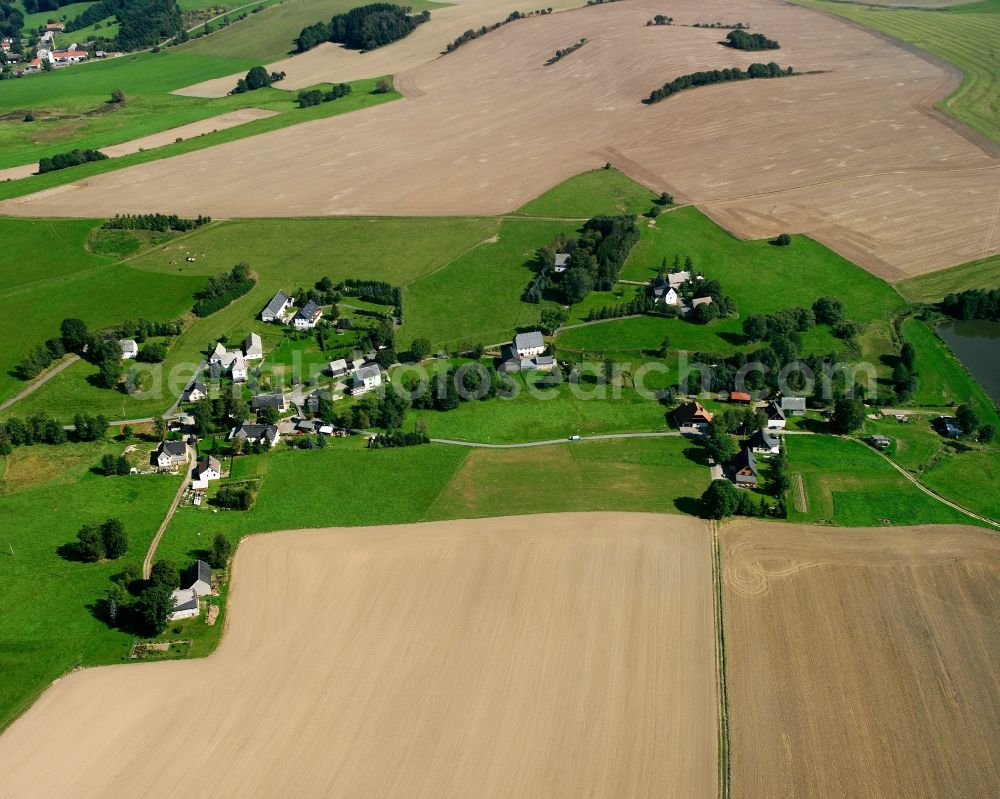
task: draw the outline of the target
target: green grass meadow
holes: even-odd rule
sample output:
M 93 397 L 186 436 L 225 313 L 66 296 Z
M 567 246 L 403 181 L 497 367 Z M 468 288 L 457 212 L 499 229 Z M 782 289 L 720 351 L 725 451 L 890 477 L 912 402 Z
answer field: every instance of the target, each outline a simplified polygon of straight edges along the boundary
M 903 296 L 911 301 L 931 303 L 941 301 L 947 294 L 972 289 L 992 289 L 1000 286 L 1000 255 L 994 256 L 902 281 L 895 286 Z
M 122 452 L 120 443 L 25 447 L 3 461 L 5 487 L 13 480 L 18 488 L 0 497 L 0 629 L 0 726 L 5 728 L 52 681 L 74 667 L 118 662 L 127 654 L 133 636 L 111 629 L 93 614 L 91 605 L 105 595 L 111 576 L 121 571 L 125 563 L 139 564 L 178 486 L 177 478 L 157 475 L 104 478 L 89 471 L 105 452 Z M 117 562 L 82 563 L 64 559 L 56 550 L 74 539 L 80 525 L 110 517 L 122 518 L 131 543 L 127 555 Z
M 793 484 L 787 501 L 789 522 L 827 524 L 841 526 L 864 527 L 941 523 L 972 524 L 972 520 L 923 493 L 892 468 L 878 453 L 861 442 L 825 436 L 787 436 L 786 444 Z M 808 508 L 802 510 L 793 499 L 798 474 L 803 479 Z
M 615 169 L 598 169 L 568 179 L 525 205 L 514 214 L 537 217 L 566 217 L 584 220 L 599 214 L 643 214 L 651 208 L 656 195 Z

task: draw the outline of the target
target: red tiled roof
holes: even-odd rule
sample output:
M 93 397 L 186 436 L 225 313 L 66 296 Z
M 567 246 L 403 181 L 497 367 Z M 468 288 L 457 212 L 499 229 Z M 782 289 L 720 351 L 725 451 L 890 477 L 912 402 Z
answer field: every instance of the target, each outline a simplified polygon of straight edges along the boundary
M 741 392 L 735 392 L 735 391 L 730 394 L 731 401 L 744 401 L 748 402 L 752 399 L 749 393 Z

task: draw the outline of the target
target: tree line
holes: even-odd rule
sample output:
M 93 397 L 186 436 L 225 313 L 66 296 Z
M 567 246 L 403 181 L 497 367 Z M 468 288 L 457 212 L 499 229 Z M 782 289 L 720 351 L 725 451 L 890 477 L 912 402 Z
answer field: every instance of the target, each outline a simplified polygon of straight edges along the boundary
M 653 91 L 643 102 L 648 105 L 658 103 L 681 91 L 702 86 L 725 82 L 739 81 L 751 79 L 772 78 L 790 76 L 794 74 L 792 67 L 783 68 L 773 62 L 768 64 L 756 63 L 750 65 L 745 71 L 738 68 L 729 68 L 721 70 L 701 71 L 680 76 L 665 84 L 660 88 Z
M 9 37 L 17 40 L 20 36 L 24 21 L 21 11 L 15 7 L 9 0 L 0 0 L 0 36 Z M 30 3 L 35 0 L 29 0 Z M 28 13 L 34 13 L 29 10 Z
M 256 283 L 256 279 L 250 273 L 249 264 L 241 261 L 228 272 L 210 278 L 206 286 L 195 294 L 196 302 L 193 308 L 194 314 L 199 317 L 205 317 L 225 307 L 236 299 L 244 295 L 252 289 Z
M 40 159 L 38 173 L 42 174 L 67 168 L 95 161 L 108 160 L 108 156 L 96 149 L 78 149 Z
M 662 14 L 658 14 L 646 22 L 646 26 L 668 26 L 673 24 L 673 18 Z
M 505 25 L 515 21 L 533 16 L 544 16 L 552 13 L 553 9 L 549 8 L 531 11 L 526 13 L 517 11 L 511 12 L 506 19 L 496 22 L 489 26 L 482 26 L 478 29 L 469 29 L 448 44 L 442 55 L 452 52 L 468 42 L 481 37 Z
M 103 415 L 93 416 L 79 413 L 75 415 L 73 428 L 69 431 L 57 420 L 44 412 L 38 412 L 24 419 L 14 416 L 9 417 L 5 422 L 0 422 L 0 455 L 9 455 L 15 447 L 42 444 L 58 445 L 71 441 L 94 441 L 103 439 L 106 435 L 109 427 L 107 420 Z
M 175 214 L 169 214 L 155 213 L 151 214 L 118 214 L 101 225 L 102 229 L 145 230 L 160 232 L 176 231 L 183 232 L 195 229 L 211 222 L 211 217 L 200 215 L 194 219 L 182 218 Z
M 948 294 L 939 305 L 941 311 L 954 319 L 965 320 L 971 320 L 975 319 L 984 320 L 1000 321 L 1000 289 L 974 289 Z
M 779 49 L 780 47 L 779 43 L 775 40 L 770 39 L 760 33 L 748 33 L 741 29 L 736 29 L 727 34 L 725 42 L 726 45 L 735 49 L 746 51 L 759 51 Z
M 582 38 L 576 43 L 568 47 L 556 51 L 554 55 L 547 60 L 544 65 L 547 66 L 552 65 L 568 55 L 583 47 L 587 42 L 587 38 Z
M 336 100 L 349 95 L 352 93 L 352 87 L 346 83 L 334 84 L 327 92 L 317 89 L 299 91 L 297 98 L 298 106 L 301 108 L 309 107 Z
M 347 48 L 361 50 L 372 50 L 406 37 L 420 24 L 430 19 L 430 12 L 426 11 L 413 15 L 409 13 L 411 8 L 388 3 L 374 3 L 349 10 L 345 13 L 334 15 L 328 23 L 318 22 L 303 29 L 295 40 L 296 52 L 304 52 L 326 41 L 343 44 Z

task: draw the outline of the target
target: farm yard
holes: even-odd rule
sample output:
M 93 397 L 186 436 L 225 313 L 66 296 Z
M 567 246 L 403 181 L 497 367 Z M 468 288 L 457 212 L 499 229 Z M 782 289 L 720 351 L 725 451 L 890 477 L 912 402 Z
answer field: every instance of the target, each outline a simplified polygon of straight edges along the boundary
M 976 796 L 990 793 L 1000 774 L 995 743 L 987 731 L 1000 725 L 995 666 L 991 654 L 1000 643 L 996 621 L 1000 608 L 996 535 L 970 527 L 924 526 L 881 530 L 816 528 L 799 525 L 740 522 L 724 526 L 720 534 L 726 638 L 732 795 L 736 799 L 775 795 L 806 797 L 855 796 Z
M 171 751 L 184 750 L 184 773 L 217 796 L 235 796 L 257 791 L 424 797 L 570 797 L 593 793 L 603 796 L 715 796 L 717 743 L 711 554 L 703 522 L 637 514 L 568 515 L 391 527 L 302 531 L 257 538 L 242 545 L 236 559 L 227 633 L 216 654 L 206 661 L 89 670 L 63 678 L 0 738 L 0 761 L 9 763 L 4 788 L 16 795 L 104 796 L 110 793 L 172 795 L 172 782 L 161 779 Z M 82 733 L 96 746 L 85 759 L 113 757 L 128 769 L 86 769 L 72 755 Z M 406 730 L 406 747 L 386 746 L 385 730 Z M 212 734 L 186 746 L 210 718 Z M 236 734 L 246 761 L 228 754 Z M 318 748 L 298 745 L 304 735 L 324 743 Z M 147 721 L 168 716 L 175 722 L 160 727 Z M 45 752 L 65 753 L 54 762 Z M 625 742 L 609 751 L 607 741 Z
M 789 230 L 807 233 L 871 271 L 894 281 L 994 254 L 1000 246 L 988 233 L 995 206 L 996 160 L 943 123 L 919 111 L 919 102 L 948 93 L 955 85 L 954 75 L 908 52 L 885 45 L 857 28 L 810 10 L 755 0 L 742 13 L 783 42 L 782 58 L 809 74 L 782 81 L 754 81 L 687 92 L 653 108 L 637 102 L 667 76 L 753 59 L 754 54 L 718 51 L 716 31 L 674 25 L 663 31 L 641 28 L 656 4 L 616 3 L 521 20 L 406 74 L 401 82 L 407 101 L 290 129 L 68 184 L 56 193 L 25 196 L 0 204 L 0 210 L 16 215 L 113 213 L 122 210 L 117 196 L 128 195 L 130 211 L 152 211 L 168 206 L 187 215 L 260 216 L 272 213 L 276 196 L 285 215 L 505 213 L 575 173 L 609 161 L 650 187 L 697 203 L 739 237 L 758 238 Z M 546 69 L 538 56 L 584 37 L 591 43 L 564 63 Z M 225 180 L 206 182 L 195 198 L 188 189 L 189 176 L 214 172 L 226 162 Z M 680 21 L 714 15 L 714 8 L 687 2 L 673 12 Z M 399 44 L 375 52 L 378 59 L 402 51 L 425 32 L 423 28 Z M 717 126 L 718 118 L 740 114 L 740 128 Z M 434 133 L 444 119 L 454 134 L 445 141 Z M 766 156 L 745 157 L 763 141 L 770 142 Z M 434 178 L 444 170 L 450 175 L 446 187 Z M 603 75 L 600 92 L 588 76 Z M 829 97 L 836 97 L 836 114 L 829 113 Z M 580 116 L 591 121 L 581 137 Z M 377 145 L 378 158 L 365 156 Z

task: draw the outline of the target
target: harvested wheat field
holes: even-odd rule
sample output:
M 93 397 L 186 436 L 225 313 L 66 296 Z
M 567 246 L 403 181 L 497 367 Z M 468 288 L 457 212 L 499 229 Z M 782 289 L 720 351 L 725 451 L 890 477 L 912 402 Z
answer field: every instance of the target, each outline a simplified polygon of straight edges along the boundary
M 279 796 L 449 798 L 714 797 L 717 788 L 717 725 L 710 537 L 704 523 L 682 517 L 639 514 L 571 514 L 383 527 L 304 531 L 255 537 L 241 544 L 234 565 L 228 628 L 218 652 L 205 660 L 107 667 L 73 673 L 58 682 L 0 737 L 0 768 L 3 797 L 164 797 L 192 791 L 212 797 Z
M 745 522 L 725 526 L 721 533 L 731 743 L 730 758 L 734 798 L 763 796 L 826 797 L 974 797 L 995 795 L 1000 780 L 1000 665 L 1000 542 L 994 534 L 978 528 L 937 526 L 857 530 Z
M 0 204 L 0 212 L 28 216 L 94 216 L 126 211 L 159 211 L 229 217 L 359 214 L 420 215 L 493 214 L 511 211 L 561 180 L 609 161 L 650 187 L 699 204 L 745 237 L 765 236 L 792 224 L 792 232 L 816 233 L 829 245 L 890 278 L 919 274 L 1000 252 L 1000 161 L 928 110 L 934 100 L 948 94 L 960 79 L 956 73 L 832 16 L 772 0 L 752 0 L 739 6 L 739 17 L 782 43 L 782 49 L 765 54 L 736 51 L 720 45 L 721 31 L 684 26 L 645 27 L 646 20 L 663 10 L 658 0 L 630 0 L 520 20 L 399 77 L 406 99 L 361 112 L 325 119 L 102 175 Z M 696 70 L 738 66 L 771 59 L 813 74 L 696 88 L 649 107 L 639 101 L 670 78 Z M 678 23 L 730 18 L 731 3 L 682 0 L 669 9 Z M 547 57 L 584 37 L 588 44 L 552 66 L 543 66 Z M 852 197 L 829 212 L 830 193 L 845 187 Z M 331 68 L 328 81 L 346 77 Z M 383 48 L 387 60 L 399 43 Z M 925 224 L 931 208 L 935 224 Z
M 452 0 L 451 4 L 434 9 L 430 20 L 417 28 L 412 34 L 390 46 L 364 52 L 349 50 L 334 44 L 322 44 L 303 54 L 299 54 L 267 65 L 268 71 L 284 71 L 287 77 L 274 87 L 291 91 L 313 86 L 319 83 L 333 80 L 330 75 L 336 75 L 336 81 L 352 81 L 376 76 L 396 74 L 422 66 L 440 55 L 447 45 L 468 30 L 488 26 L 505 19 L 512 11 L 528 11 L 525 5 L 514 0 Z M 236 74 L 203 82 L 174 91 L 177 95 L 212 98 L 224 98 L 244 73 Z M 581 5 L 581 0 L 557 0 L 546 7 L 561 10 Z

